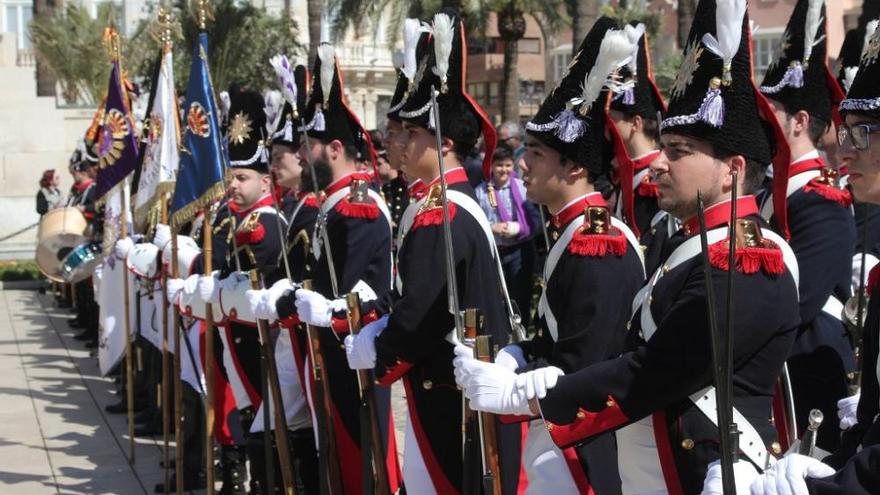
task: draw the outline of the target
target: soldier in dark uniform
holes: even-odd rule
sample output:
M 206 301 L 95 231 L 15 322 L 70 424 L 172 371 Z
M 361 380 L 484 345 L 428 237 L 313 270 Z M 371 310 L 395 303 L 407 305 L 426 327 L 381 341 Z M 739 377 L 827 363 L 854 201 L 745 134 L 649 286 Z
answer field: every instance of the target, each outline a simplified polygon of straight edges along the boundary
M 791 153 L 788 189 L 767 195 L 762 215 L 778 229 L 778 217 L 774 215 L 771 198 L 777 194 L 786 194 L 790 243 L 800 265 L 799 293 L 801 324 L 788 365 L 794 400 L 798 434 L 806 428 L 810 410 L 834 411 L 837 401 L 847 395 L 847 375 L 855 370 L 852 346 L 843 321 L 843 305 L 850 298 L 853 252 L 856 241 L 855 223 L 850 209 L 851 199 L 849 192 L 838 185 L 836 172 L 820 156 L 816 147 L 832 122 L 832 115 L 843 96 L 842 90 L 826 65 L 825 14 L 824 6 L 813 12 L 813 1 L 800 0 L 795 7 L 787 27 L 780 56 L 769 69 L 760 88 L 773 105 L 777 120 L 782 124 Z M 829 451 L 835 450 L 840 435 L 832 428 L 819 429 L 818 446 Z
M 880 172 L 877 167 L 878 146 L 875 134 L 880 125 L 880 92 L 876 83 L 880 67 L 877 62 L 880 51 L 880 31 L 875 30 L 866 44 L 858 71 L 846 98 L 840 105 L 841 114 L 846 118 L 845 123 L 839 131 L 839 154 L 849 169 L 849 184 L 856 200 L 874 205 L 880 204 Z M 870 273 L 867 284 L 869 300 L 867 316 L 862 334 L 861 351 L 861 388 L 856 408 L 851 399 L 843 400 L 838 414 L 841 418 L 841 428 L 846 429 L 839 449 L 825 461 L 835 467 L 841 467 L 860 447 L 866 449 L 880 444 L 880 375 L 877 361 L 880 354 L 880 299 L 877 295 L 880 282 L 880 268 L 875 267 Z
M 769 421 L 776 382 L 799 325 L 796 266 L 789 246 L 761 219 L 753 192 L 761 182 L 764 164 L 771 160 L 774 136 L 767 131 L 780 132 L 767 103 L 752 85 L 748 17 L 744 10 L 717 20 L 714 0 L 702 0 L 697 7 L 681 70 L 674 86 L 668 115 L 661 125 L 661 156 L 652 164 L 659 190 L 659 206 L 685 222 L 668 243 L 675 248 L 633 302 L 634 313 L 624 354 L 561 377 L 544 395 L 521 390 L 519 383 L 529 384 L 530 372 L 513 376 L 500 372 L 498 365 L 476 362 L 457 351 L 456 374 L 475 408 L 501 413 L 541 413 L 557 446 L 577 445 L 611 429 L 616 431 L 620 474 L 624 493 L 699 493 L 710 462 L 719 457 L 717 419 L 715 408 L 708 311 L 724 316 L 728 276 L 734 277 L 735 327 L 727 331 L 719 318 L 720 332 L 733 332 L 733 405 L 739 414 L 741 457 L 749 459 L 759 470 L 768 466 L 768 449 L 777 434 Z M 705 202 L 710 273 L 717 303 L 708 309 L 697 215 L 698 191 Z M 736 235 L 730 235 L 731 191 L 734 179 L 743 193 L 737 200 Z M 738 243 L 735 267 L 727 266 L 730 238 Z M 721 31 L 726 32 L 725 44 L 705 43 Z M 784 171 L 789 163 L 784 152 L 773 161 Z M 765 130 L 761 118 L 773 126 Z M 776 179 L 786 181 L 786 173 Z
M 370 187 L 371 175 L 357 170 L 362 157 L 372 160 L 373 152 L 369 137 L 354 114 L 343 101 L 341 74 L 337 67 L 333 46 L 323 43 L 319 48 L 313 72 L 316 76 L 299 132 L 308 132 L 309 146 L 300 140 L 299 157 L 301 163 L 313 162 L 317 174 L 330 173 L 333 181 L 322 190 L 318 223 L 310 239 L 312 248 L 306 264 L 314 282 L 314 291 L 302 290 L 290 291 L 270 302 L 284 325 L 292 325 L 301 321 L 314 326 L 319 335 L 335 416 L 327 419 L 335 422 L 335 439 L 339 454 L 338 464 L 346 476 L 341 480 L 345 493 L 359 494 L 363 490 L 360 403 L 357 375 L 347 366 L 341 340 L 349 331 L 344 300 L 338 297 L 357 291 L 365 302 L 388 291 L 391 284 L 391 224 L 390 215 L 380 195 Z M 380 426 L 387 453 L 386 467 L 393 492 L 400 486 L 396 449 L 391 427 L 390 390 L 386 387 L 376 387 Z M 313 414 L 325 414 L 316 404 Z M 367 323 L 375 318 L 365 314 Z M 328 261 L 332 255 L 332 266 Z
M 462 397 L 455 385 L 451 363 L 453 346 L 447 340 L 454 327 L 447 294 L 443 216 L 435 122 L 430 103 L 430 93 L 436 89 L 443 157 L 448 185 L 451 238 L 460 308 L 477 308 L 484 317 L 484 330 L 500 348 L 507 344 L 511 329 L 499 290 L 500 276 L 488 221 L 479 207 L 462 164 L 482 133 L 486 143 L 485 175 L 496 143 L 495 130 L 482 110 L 465 91 L 464 70 L 466 59 L 463 29 L 457 11 L 447 9 L 433 17 L 433 37 L 417 51 L 418 68 L 409 94 L 399 113 L 404 126 L 395 139 L 405 151 L 404 172 L 410 177 L 421 179 L 429 190 L 421 200 L 410 206 L 402 221 L 395 288 L 377 303 L 380 313 L 391 313 L 381 324 L 345 340 L 350 367 L 375 370 L 381 384 L 390 384 L 402 378 L 409 412 L 405 435 L 404 475 L 409 493 L 430 494 L 460 494 L 465 473 L 462 456 Z M 502 491 L 506 494 L 517 493 L 520 470 L 520 425 L 507 425 L 499 430 L 499 450 L 502 474 Z
M 660 210 L 657 204 L 657 189 L 650 172 L 650 163 L 659 156 L 658 142 L 659 136 L 658 115 L 665 111 L 665 104 L 654 81 L 649 44 L 644 24 L 634 22 L 624 28 L 626 33 L 637 48 L 628 63 L 619 69 L 618 74 L 622 83 L 612 96 L 608 113 L 614 125 L 609 131 L 615 153 L 617 186 L 616 215 L 627 222 L 638 236 L 651 230 L 651 223 Z
M 86 150 L 75 163 L 71 163 L 70 168 L 74 181 L 68 196 L 67 206 L 75 207 L 81 211 L 91 229 L 93 235 L 98 234 L 100 230 L 99 220 L 94 195 L 95 184 L 92 169 L 97 163 L 97 157 Z M 97 347 L 98 335 L 98 321 L 99 315 L 91 278 L 73 285 L 76 292 L 76 304 L 77 316 L 68 323 L 73 328 L 80 328 L 84 330 L 73 338 L 77 340 L 85 341 L 87 349 Z
M 609 94 L 607 90 L 595 95 L 595 100 L 579 103 L 590 110 L 584 118 L 583 133 L 560 138 L 554 125 L 571 98 L 581 94 L 580 88 L 586 76 L 597 76 L 592 71 L 613 70 L 634 46 L 611 18 L 603 17 L 598 20 L 582 42 L 577 59 L 526 127 L 526 152 L 521 165 L 529 199 L 547 207 L 552 216 L 550 228 L 556 240 L 544 267 L 545 288 L 538 307 L 539 322 L 537 334 L 533 340 L 510 345 L 501 350 L 495 361 L 520 372 L 539 370 L 552 381 L 559 371 L 571 373 L 595 363 L 617 357 L 623 349 L 631 301 L 643 284 L 645 275 L 638 238 L 622 221 L 612 217 L 607 204 L 594 185 L 597 179 L 612 173 L 603 144 L 606 127 L 605 109 Z M 524 462 L 530 490 L 536 493 L 620 493 L 614 433 L 603 434 L 586 446 L 564 452 L 555 447 L 540 419 L 532 418 L 524 451 Z M 596 60 L 602 44 L 622 45 L 616 61 Z M 604 80 L 611 74 L 597 74 Z

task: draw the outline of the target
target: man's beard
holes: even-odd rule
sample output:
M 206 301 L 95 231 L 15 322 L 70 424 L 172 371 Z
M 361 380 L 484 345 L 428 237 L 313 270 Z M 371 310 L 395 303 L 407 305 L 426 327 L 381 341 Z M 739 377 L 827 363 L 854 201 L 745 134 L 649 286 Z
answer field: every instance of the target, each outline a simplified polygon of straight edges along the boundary
M 313 162 L 315 173 L 317 180 L 318 190 L 324 190 L 332 181 L 332 170 L 328 162 L 323 157 Z M 300 189 L 304 192 L 315 192 L 315 182 L 312 177 L 312 167 L 307 164 L 303 169 Z

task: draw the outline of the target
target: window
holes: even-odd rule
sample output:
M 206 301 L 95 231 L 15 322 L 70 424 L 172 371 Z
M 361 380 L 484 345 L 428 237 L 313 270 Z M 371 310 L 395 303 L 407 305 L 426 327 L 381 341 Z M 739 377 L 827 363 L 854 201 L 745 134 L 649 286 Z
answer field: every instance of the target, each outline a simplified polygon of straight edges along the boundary
M 26 50 L 31 48 L 31 42 L 28 31 L 30 22 L 32 18 L 32 6 L 29 4 L 6 4 L 3 12 L 5 20 L 3 24 L 3 32 L 16 34 L 16 48 L 19 50 Z
M 517 45 L 518 53 L 523 54 L 541 54 L 540 45 L 540 40 L 537 38 L 525 38 L 518 41 Z
M 776 32 L 767 32 L 770 30 L 762 30 L 755 34 L 753 39 L 754 47 L 754 62 L 755 80 L 760 82 L 767 70 L 777 57 L 779 49 L 779 44 L 782 38 L 782 30 L 777 28 Z
M 500 100 L 499 96 L 500 94 L 500 82 L 491 82 L 487 85 L 489 86 L 488 97 L 488 105 L 493 106 L 498 105 Z
M 571 45 L 569 44 L 557 47 L 553 52 L 552 59 L 552 69 L 553 81 L 548 81 L 548 84 L 555 86 L 562 78 L 566 70 L 571 59 Z

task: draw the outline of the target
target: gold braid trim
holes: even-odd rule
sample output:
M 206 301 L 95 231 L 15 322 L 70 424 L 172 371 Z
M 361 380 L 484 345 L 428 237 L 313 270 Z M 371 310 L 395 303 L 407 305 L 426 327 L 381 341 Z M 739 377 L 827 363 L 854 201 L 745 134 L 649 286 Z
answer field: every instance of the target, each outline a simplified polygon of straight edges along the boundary
M 192 220 L 200 210 L 210 205 L 220 199 L 225 194 L 226 188 L 223 182 L 218 182 L 212 186 L 198 198 L 173 213 L 171 217 L 171 226 L 172 232 L 176 232 L 180 226 Z

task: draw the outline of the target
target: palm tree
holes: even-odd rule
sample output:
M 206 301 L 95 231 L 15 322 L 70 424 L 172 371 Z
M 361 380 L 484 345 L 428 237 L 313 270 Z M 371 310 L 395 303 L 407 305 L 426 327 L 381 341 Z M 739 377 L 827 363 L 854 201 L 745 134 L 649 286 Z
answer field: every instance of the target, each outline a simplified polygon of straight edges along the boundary
M 37 96 L 55 96 L 56 92 L 56 80 L 51 70 L 47 67 L 44 59 L 38 58 L 36 62 Z M 51 17 L 56 10 L 56 2 L 53 0 L 34 0 L 33 7 L 33 14 L 34 18 Z
M 499 35 L 504 42 L 502 109 L 502 120 L 507 121 L 519 121 L 519 91 L 520 87 L 518 75 L 518 43 L 524 36 L 526 29 L 526 23 L 525 14 L 541 18 L 541 23 L 545 29 L 555 30 L 564 21 L 561 14 L 562 0 L 496 0 L 490 4 L 491 10 L 497 12 L 497 26 Z
M 599 0 L 566 0 L 572 21 L 572 56 L 575 56 L 580 44 L 595 22 L 599 15 Z
M 309 41 L 309 47 L 308 62 L 310 65 L 317 55 L 317 49 L 320 42 L 321 33 L 322 11 L 325 3 L 321 0 L 307 0 L 308 25 Z
M 31 21 L 30 34 L 37 59 L 62 86 L 62 95 L 67 103 L 76 103 L 93 104 L 101 99 L 106 86 L 110 70 L 109 58 L 102 44 L 102 32 L 108 24 L 110 13 L 108 4 L 101 5 L 96 18 L 92 17 L 86 8 L 72 2 L 67 4 L 63 10 L 56 10 L 50 15 L 40 15 Z
M 692 25 L 696 6 L 696 0 L 678 0 L 677 39 L 679 48 L 684 48 L 687 44 L 687 39 L 691 25 Z

